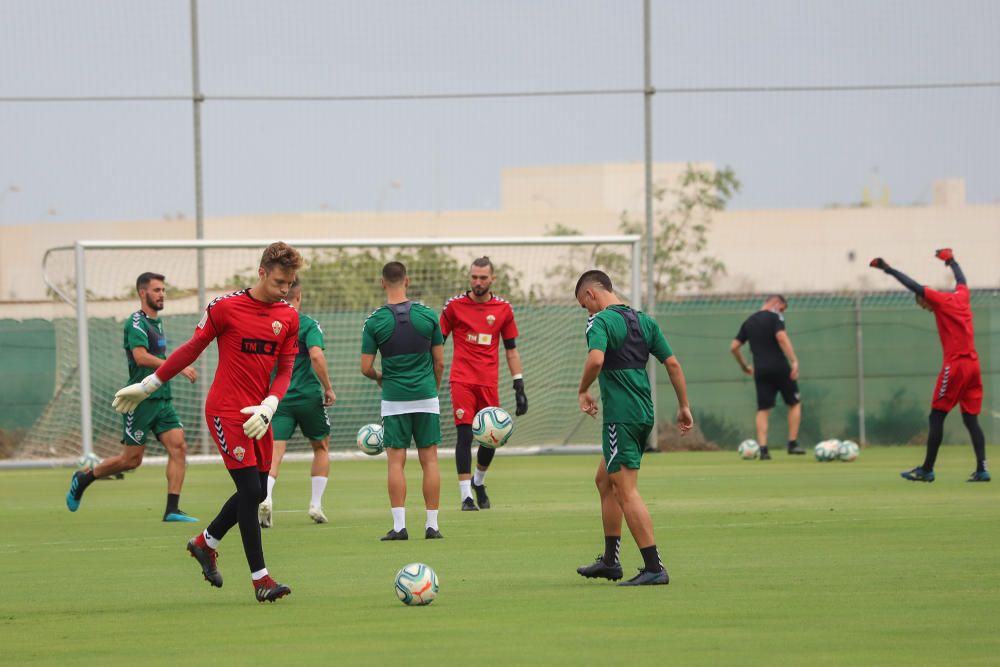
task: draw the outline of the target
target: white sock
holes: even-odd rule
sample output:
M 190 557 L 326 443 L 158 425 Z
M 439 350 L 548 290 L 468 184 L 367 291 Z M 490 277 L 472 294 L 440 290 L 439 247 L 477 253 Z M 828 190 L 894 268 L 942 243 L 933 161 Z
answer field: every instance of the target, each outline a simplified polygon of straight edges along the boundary
M 468 498 L 472 498 L 471 480 L 459 480 L 460 493 L 462 500 Z
M 473 481 L 476 486 L 483 486 L 487 470 L 480 470 L 477 468 L 474 474 Z
M 393 530 L 398 532 L 405 528 L 406 524 L 405 515 L 405 507 L 392 507 L 391 511 L 393 519 Z
M 203 533 L 204 538 L 208 547 L 212 549 L 218 549 L 221 540 L 215 538 L 210 535 L 206 529 Z
M 432 528 L 438 531 L 438 514 L 439 510 L 432 510 L 428 509 L 427 511 L 426 528 Z
M 268 572 L 266 567 L 262 569 L 252 573 L 252 580 L 257 581 L 267 576 Z
M 276 483 L 276 478 L 272 476 L 268 475 L 267 482 L 267 492 L 266 501 L 272 501 L 273 491 L 274 487 Z
M 322 498 L 326 488 L 328 480 L 327 476 L 311 476 L 312 493 L 311 506 L 315 506 L 320 507 L 322 504 Z

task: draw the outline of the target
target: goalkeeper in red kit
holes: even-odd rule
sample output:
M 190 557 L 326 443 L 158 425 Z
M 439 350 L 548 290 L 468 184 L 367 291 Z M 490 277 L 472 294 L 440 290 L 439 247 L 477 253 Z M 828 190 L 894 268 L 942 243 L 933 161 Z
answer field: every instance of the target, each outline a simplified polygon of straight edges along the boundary
M 524 415 L 529 407 L 524 387 L 520 354 L 516 347 L 518 332 L 511 304 L 490 292 L 496 278 L 493 264 L 487 256 L 472 261 L 470 272 L 470 290 L 449 300 L 442 309 L 440 320 L 442 334 L 446 337 L 453 335 L 454 353 L 450 375 L 452 405 L 457 434 L 455 454 L 463 512 L 489 509 L 490 501 L 486 491 L 485 478 L 496 449 L 483 446 L 478 446 L 476 472 L 472 475 L 472 421 L 478 411 L 487 407 L 500 405 L 498 389 L 499 345 L 502 339 L 515 393 L 516 416 Z M 471 497 L 474 489 L 477 501 Z
M 219 355 L 217 370 L 205 403 L 206 422 L 236 488 L 207 529 L 188 542 L 187 549 L 201 566 L 204 578 L 217 588 L 224 582 L 216 564 L 219 541 L 238 523 L 257 601 L 274 601 L 292 592 L 272 579 L 265 565 L 257 510 L 266 495 L 266 480 L 271 464 L 273 444 L 270 421 L 289 385 L 298 344 L 299 314 L 284 298 L 302 265 L 302 257 L 292 246 L 279 242 L 266 247 L 260 260 L 257 285 L 215 299 L 209 304 L 191 339 L 170 355 L 154 374 L 117 392 L 113 405 L 118 412 L 128 412 L 198 357 L 216 339 Z
M 932 402 L 926 455 L 924 464 L 900 474 L 904 478 L 913 481 L 934 482 L 934 467 L 939 448 L 942 442 L 945 417 L 956 405 L 960 405 L 963 421 L 971 437 L 976 459 L 976 469 L 967 481 L 972 482 L 989 482 L 991 478 L 986 466 L 984 433 L 978 421 L 983 398 L 983 387 L 978 356 L 974 342 L 973 318 L 966 278 L 954 257 L 951 249 L 936 250 L 936 256 L 952 269 L 957 285 L 954 292 L 940 292 L 919 284 L 904 274 L 892 268 L 881 258 L 872 259 L 870 266 L 890 274 L 915 294 L 917 304 L 934 314 L 943 352 L 943 366 L 938 378 Z

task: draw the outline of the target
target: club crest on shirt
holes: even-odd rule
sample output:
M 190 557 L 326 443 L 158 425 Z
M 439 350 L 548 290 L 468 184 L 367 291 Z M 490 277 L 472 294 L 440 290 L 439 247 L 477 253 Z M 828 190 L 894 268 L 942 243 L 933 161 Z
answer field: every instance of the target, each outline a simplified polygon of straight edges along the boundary
M 486 319 L 488 326 L 492 327 L 494 325 L 496 318 L 493 314 L 486 315 Z
M 276 320 L 272 322 L 272 329 L 274 334 L 277 335 L 279 334 L 282 328 L 282 323 Z
M 455 411 L 455 414 L 458 419 L 462 419 L 463 418 L 465 413 L 464 409 L 460 408 Z
M 141 430 L 135 430 L 133 433 L 134 439 L 138 441 L 142 439 L 145 433 Z
M 233 457 L 238 461 L 242 461 L 245 455 L 245 450 L 242 446 L 237 446 L 233 451 Z

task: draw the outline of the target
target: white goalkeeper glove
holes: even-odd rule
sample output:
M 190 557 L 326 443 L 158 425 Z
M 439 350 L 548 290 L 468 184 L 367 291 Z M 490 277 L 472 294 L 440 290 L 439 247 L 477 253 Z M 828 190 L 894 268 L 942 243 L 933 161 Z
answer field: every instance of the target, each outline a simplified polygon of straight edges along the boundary
M 151 394 L 162 386 L 162 382 L 154 372 L 143 379 L 141 382 L 133 384 L 121 389 L 116 393 L 111 406 L 119 413 L 125 414 L 134 411 L 137 406 Z
M 259 439 L 266 433 L 273 415 L 278 405 L 279 400 L 276 396 L 270 395 L 264 399 L 260 405 L 256 406 L 250 406 L 242 409 L 240 413 L 253 415 L 243 424 L 244 433 L 251 439 Z

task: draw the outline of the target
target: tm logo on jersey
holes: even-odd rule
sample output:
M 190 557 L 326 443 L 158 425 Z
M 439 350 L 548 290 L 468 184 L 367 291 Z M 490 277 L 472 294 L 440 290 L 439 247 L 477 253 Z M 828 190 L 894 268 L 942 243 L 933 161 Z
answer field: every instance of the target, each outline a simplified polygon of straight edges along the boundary
M 251 338 L 243 338 L 241 342 L 241 352 L 249 354 L 257 354 L 270 356 L 274 356 L 277 346 L 277 342 L 275 341 Z

